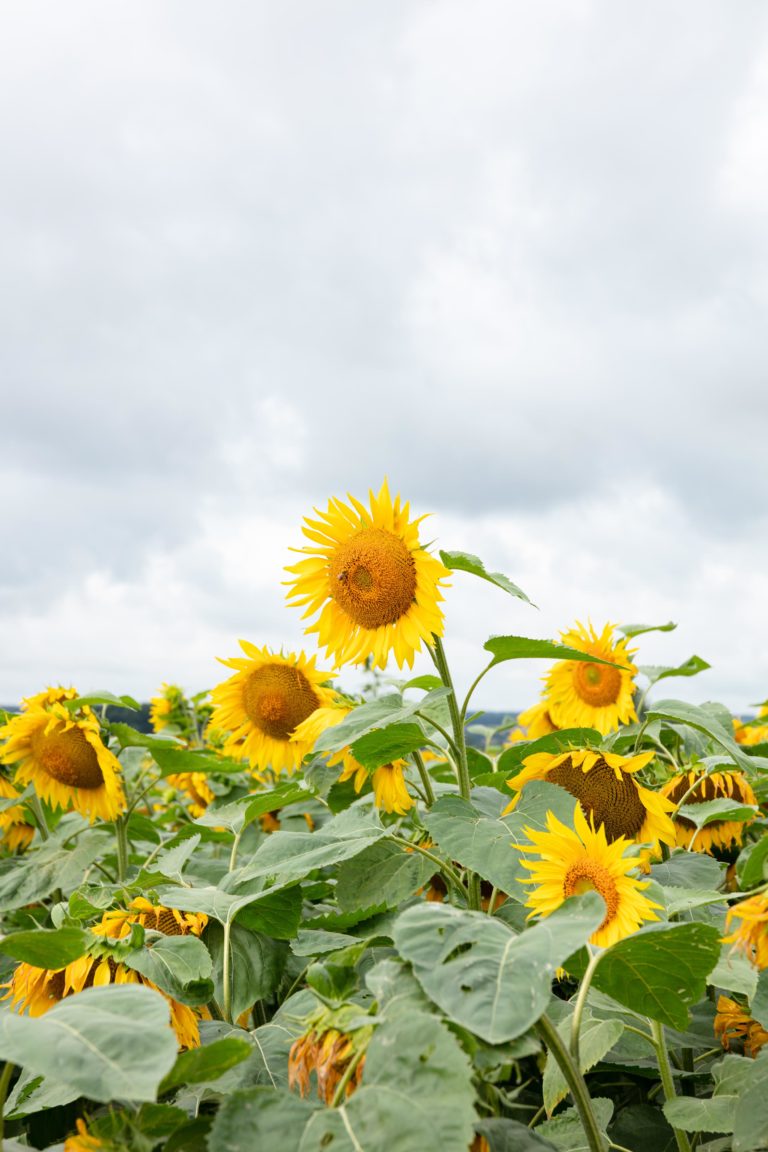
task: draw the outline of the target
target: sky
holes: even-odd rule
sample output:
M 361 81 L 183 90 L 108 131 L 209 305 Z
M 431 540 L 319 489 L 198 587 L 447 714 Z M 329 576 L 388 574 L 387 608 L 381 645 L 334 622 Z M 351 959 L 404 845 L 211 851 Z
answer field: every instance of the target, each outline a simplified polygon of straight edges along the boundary
M 579 620 L 678 624 L 677 631 L 638 639 L 638 662 L 676 665 L 695 652 L 713 665 L 696 679 L 665 682 L 655 696 L 720 700 L 739 712 L 768 696 L 768 397 L 765 336 L 768 295 L 768 8 L 758 0 L 631 3 L 627 0 L 341 2 L 152 0 L 11 0 L 0 8 L 0 484 L 3 495 L 0 576 L 0 700 L 9 705 L 53 682 L 148 697 L 166 680 L 196 691 L 222 681 L 238 640 L 315 651 L 281 585 L 305 516 L 330 498 L 390 484 L 426 520 L 423 537 L 442 549 L 470 551 L 523 587 L 538 609 L 458 572 L 446 599 L 446 651 L 460 684 L 475 678 L 491 633 L 553 637 Z M 508 664 L 485 679 L 475 699 L 487 709 L 516 709 L 536 700 L 545 663 Z

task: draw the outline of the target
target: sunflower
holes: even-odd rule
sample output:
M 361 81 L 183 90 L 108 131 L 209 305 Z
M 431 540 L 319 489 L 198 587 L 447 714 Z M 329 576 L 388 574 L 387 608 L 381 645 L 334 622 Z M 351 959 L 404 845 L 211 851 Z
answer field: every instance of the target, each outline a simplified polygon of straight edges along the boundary
M 714 1022 L 714 1032 L 721 1042 L 724 1049 L 729 1050 L 733 1043 L 742 1042 L 745 1054 L 754 1059 L 768 1042 L 768 1032 L 731 998 L 720 995 L 717 1004 L 717 1011 Z
M 179 699 L 173 697 L 181 697 L 181 690 L 172 685 L 163 683 L 160 696 L 151 698 L 149 716 L 153 731 L 159 733 L 169 726 L 171 714 Z
M 724 943 L 731 943 L 745 954 L 759 970 L 768 968 L 768 893 L 763 892 L 750 897 L 738 903 L 729 909 L 726 918 L 726 928 L 730 929 L 734 918 L 740 922 L 729 936 L 723 937 Z
M 415 803 L 406 788 L 404 776 L 405 761 L 397 760 L 379 767 L 373 772 L 372 781 L 376 806 L 389 813 L 405 814 Z
M 677 807 L 685 797 L 685 804 L 696 804 L 722 798 L 731 799 L 737 804 L 757 805 L 757 800 L 750 784 L 742 772 L 726 770 L 707 774 L 691 771 L 674 776 L 661 787 L 661 795 L 666 797 Z M 744 830 L 751 821 L 719 820 L 707 824 L 697 832 L 695 824 L 679 814 L 675 817 L 676 839 L 679 846 L 687 849 L 692 842 L 696 850 L 712 855 L 714 849 L 726 849 L 742 843 Z
M 318 1095 L 327 1105 L 332 1105 L 339 1083 L 346 1078 L 345 1096 L 349 1097 L 361 1083 L 367 1046 L 373 1033 L 372 1025 L 359 1025 L 362 1012 L 354 1005 L 344 1005 L 338 1009 L 320 1008 L 307 1019 L 304 1033 L 295 1040 L 289 1052 L 288 1069 L 289 1088 L 298 1088 L 302 1097 L 309 1093 L 311 1073 L 316 1074 Z
M 630 757 L 585 749 L 556 754 L 539 753 L 525 758 L 522 771 L 507 781 L 507 785 L 517 793 L 503 814 L 515 809 L 524 785 L 533 780 L 546 780 L 564 788 L 579 801 L 583 814 L 599 827 L 604 827 L 608 843 L 621 838 L 651 845 L 653 853 L 658 853 L 660 841 L 673 846 L 676 841 L 675 828 L 669 813 L 674 811 L 674 804 L 636 782 L 633 774 L 646 767 L 654 757 L 653 751 Z
M 547 700 L 542 700 L 517 715 L 517 727 L 511 731 L 507 739 L 507 744 L 538 739 L 557 731 L 558 727 L 554 724 L 550 715 Z
M 295 575 L 287 597 L 292 606 L 305 607 L 304 619 L 320 612 L 316 622 L 306 632 L 318 634 L 318 644 L 340 664 L 349 662 L 358 664 L 370 657 L 376 666 L 384 668 L 392 651 L 399 667 L 412 666 L 415 653 L 443 634 L 440 585 L 450 572 L 420 544 L 418 530 L 422 518 L 410 521 L 408 504 L 401 505 L 399 495 L 392 501 L 386 479 L 377 495 L 370 491 L 370 510 L 350 495 L 351 507 L 336 499 L 329 500 L 327 512 L 317 511 L 320 520 L 305 519 L 303 533 L 313 544 L 296 549 L 307 557 L 285 570 Z
M 0 738 L 8 741 L 0 754 L 0 763 L 17 764 L 15 780 L 22 785 L 33 783 L 39 796 L 53 807 L 75 810 L 92 822 L 96 819 L 113 820 L 125 809 L 126 803 L 121 781 L 121 765 L 101 741 L 99 723 L 90 708 L 84 706 L 75 712 L 65 707 L 61 700 L 74 698 L 65 690 L 50 690 L 24 702 L 24 711 L 13 717 L 0 731 Z
M 635 858 L 623 856 L 630 842 L 621 837 L 609 844 L 603 826 L 596 830 L 588 823 L 578 803 L 574 812 L 574 831 L 567 828 L 550 811 L 547 815 L 547 833 L 528 828 L 524 831 L 535 847 L 519 849 L 540 856 L 539 860 L 522 859 L 521 863 L 531 872 L 531 876 L 521 882 L 534 886 L 525 904 L 532 909 L 531 916 L 547 917 L 571 896 L 594 890 L 602 896 L 606 906 L 605 918 L 590 939 L 593 944 L 606 948 L 637 930 L 645 922 L 659 919 L 654 910 L 660 906 L 642 894 L 649 882 L 638 880 L 628 874 L 637 864 Z
M 63 968 L 51 970 L 39 968 L 22 961 L 13 973 L 5 999 L 10 999 L 13 1010 L 35 1017 L 43 1014 L 61 1000 L 92 986 L 133 983 L 143 984 L 161 993 L 170 1005 L 171 1024 L 183 1049 L 200 1046 L 198 1019 L 208 1018 L 207 1009 L 195 1010 L 175 1000 L 142 975 L 109 956 L 101 954 L 98 944 L 93 950 Z M 206 915 L 183 913 L 152 904 L 140 897 L 134 900 L 128 909 L 107 912 L 92 930 L 96 936 L 121 939 L 130 935 L 130 924 L 135 923 L 167 935 L 200 935 L 207 922 Z
M 215 799 L 214 793 L 209 786 L 206 774 L 201 772 L 173 773 L 166 778 L 168 784 L 184 793 L 189 801 L 189 812 L 195 818 L 202 816 L 211 802 Z
M 737 743 L 747 746 L 751 746 L 768 741 L 768 725 L 752 723 L 745 723 L 736 717 L 733 717 L 734 737 Z M 764 713 L 761 709 L 760 717 L 764 717 Z
M 0 838 L 3 844 L 12 852 L 26 849 L 34 837 L 35 829 L 27 820 L 22 805 L 14 805 L 0 812 Z M 20 794 L 9 781 L 0 775 L 0 799 L 7 800 L 16 799 Z
M 252 768 L 295 771 L 311 747 L 310 742 L 291 739 L 299 725 L 317 709 L 331 705 L 337 697 L 334 691 L 323 686 L 330 674 L 315 670 L 315 658 L 308 659 L 304 653 L 284 655 L 270 652 L 267 647 L 260 649 L 246 641 L 239 641 L 245 656 L 219 661 L 235 671 L 235 675 L 213 689 L 214 712 L 211 718 L 211 727 L 229 732 L 224 748 L 228 754 L 249 759 Z
M 552 723 L 558 728 L 591 727 L 605 735 L 638 718 L 633 705 L 634 678 L 638 669 L 629 659 L 635 650 L 629 650 L 625 639 L 613 640 L 613 627 L 607 623 L 599 637 L 591 623 L 588 629 L 578 622 L 575 628 L 560 635 L 563 643 L 593 656 L 625 666 L 620 668 L 591 662 L 561 661 L 555 664 L 545 678 L 545 700 Z
M 99 1137 L 90 1134 L 84 1121 L 78 1117 L 76 1121 L 77 1133 L 66 1138 L 63 1152 L 106 1152 L 106 1146 Z

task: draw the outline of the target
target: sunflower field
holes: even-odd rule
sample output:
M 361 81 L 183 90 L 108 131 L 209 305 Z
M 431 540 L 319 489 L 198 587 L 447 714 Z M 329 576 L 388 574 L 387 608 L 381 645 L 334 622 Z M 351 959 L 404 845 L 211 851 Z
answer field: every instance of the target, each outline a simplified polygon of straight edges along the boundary
M 454 682 L 444 641 L 444 598 L 454 581 L 474 580 L 477 596 L 528 598 L 505 574 L 488 571 L 477 556 L 425 546 L 421 521 L 385 484 L 366 501 L 334 499 L 303 522 L 304 541 L 287 569 L 287 604 L 302 611 L 313 651 L 275 652 L 251 639 L 221 660 L 227 674 L 208 694 L 164 684 L 143 724 L 141 706 L 128 696 L 49 685 L 0 718 L 0 916 L 0 1147 L 78 1152 L 606 1152 L 748 1152 L 768 1146 L 768 705 L 746 721 L 716 702 L 697 706 L 666 696 L 665 680 L 688 679 L 709 666 L 697 655 L 677 667 L 643 665 L 640 650 L 651 625 L 572 624 L 557 641 L 508 634 L 477 641 L 482 670 L 471 686 Z M 539 661 L 542 695 L 509 724 L 491 729 L 472 705 L 479 683 L 510 659 Z M 355 698 L 337 689 L 333 677 L 350 664 L 367 668 L 367 689 Z M 432 658 L 432 674 L 410 675 L 419 651 Z

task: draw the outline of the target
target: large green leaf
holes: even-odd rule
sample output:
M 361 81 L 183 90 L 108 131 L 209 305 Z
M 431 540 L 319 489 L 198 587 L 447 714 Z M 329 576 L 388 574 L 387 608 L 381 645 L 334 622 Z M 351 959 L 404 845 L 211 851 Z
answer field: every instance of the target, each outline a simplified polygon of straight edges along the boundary
M 578 749 L 602 744 L 604 737 L 597 730 L 589 728 L 575 728 L 571 729 L 562 729 L 531 741 L 521 741 L 504 750 L 498 760 L 497 772 L 503 774 L 511 774 L 519 771 L 523 761 L 532 755 L 545 752 L 555 754 L 572 749 Z
M 433 1015 L 415 1011 L 386 1021 L 377 1028 L 367 1051 L 363 1083 L 342 1106 L 317 1112 L 310 1119 L 298 1148 L 303 1152 L 358 1152 L 362 1149 L 385 1149 L 389 1152 L 413 1152 L 417 1149 L 467 1149 L 473 1137 L 474 1093 L 469 1060 L 450 1031 Z
M 260 793 L 250 798 L 245 810 L 245 824 L 250 823 L 261 815 L 270 812 L 278 811 L 290 804 L 309 801 L 313 795 L 301 781 L 288 781 L 267 792 Z
M 587 1072 L 611 1050 L 620 1038 L 624 1030 L 624 1024 L 620 1019 L 606 1020 L 597 1019 L 586 1012 L 581 1021 L 579 1051 L 581 1072 Z M 569 1089 L 559 1066 L 550 1053 L 547 1057 L 542 1086 L 544 1103 L 548 1116 L 552 1113 L 557 1104 L 567 1096 Z M 558 1026 L 558 1030 L 567 1048 L 570 1042 L 571 1026 L 571 1017 L 569 1014 Z
M 493 636 L 483 645 L 493 656 L 491 666 L 513 659 L 552 659 L 562 661 L 592 662 L 619 667 L 626 667 L 613 661 L 605 660 L 588 653 L 554 641 L 515 636 Z
M 327 729 L 318 739 L 315 746 L 317 751 L 335 752 L 353 743 L 368 732 L 406 721 L 418 711 L 427 710 L 437 702 L 450 695 L 450 689 L 441 687 L 431 691 L 419 700 L 405 702 L 400 694 L 389 695 L 374 701 L 357 706 L 338 724 Z
M 376 729 L 362 736 L 352 744 L 352 753 L 357 761 L 371 771 L 394 760 L 402 758 L 424 746 L 426 738 L 423 729 L 416 723 L 397 723 L 382 729 Z
M 379 909 L 396 907 L 425 884 L 437 870 L 436 865 L 417 851 L 410 851 L 386 837 L 374 843 L 353 859 L 343 862 L 338 869 L 336 891 L 337 902 L 342 911 L 354 911 L 375 908 Z
M 370 802 L 365 801 L 366 807 L 361 807 L 361 801 L 342 812 L 313 833 L 280 831 L 270 835 L 258 849 L 249 865 L 244 868 L 240 875 L 241 881 L 257 877 L 278 876 L 283 885 L 304 878 L 313 871 L 355 856 L 375 841 L 389 833 L 383 826 L 378 813 L 370 808 Z
M 505 1118 L 492 1117 L 483 1120 L 475 1126 L 476 1132 L 486 1139 L 490 1152 L 554 1152 L 556 1146 L 520 1122 Z
M 257 1086 L 237 1091 L 225 1098 L 215 1117 L 208 1139 L 208 1152 L 254 1152 L 258 1149 L 298 1149 L 302 1146 L 302 1136 L 309 1119 L 321 1105 L 316 1101 L 303 1099 L 294 1093 Z
M 655 631 L 664 632 L 669 632 L 675 630 L 678 625 L 674 622 L 670 621 L 661 625 L 631 624 L 621 625 L 617 626 L 617 631 L 621 632 L 626 638 L 630 639 L 640 635 Z
M 270 997 L 276 990 L 284 972 L 288 949 L 284 943 L 250 931 L 235 923 L 230 930 L 231 1011 L 233 1020 L 257 1002 Z M 216 1001 L 224 1003 L 223 984 L 224 931 L 218 923 L 210 923 L 206 935 L 214 966 L 214 984 Z
M 584 945 L 606 915 L 603 900 L 593 892 L 567 901 L 558 911 L 519 936 L 499 920 L 446 905 L 415 905 L 399 915 L 394 928 L 395 945 L 402 956 L 412 964 L 414 974 L 429 997 L 453 1020 L 494 1045 L 522 1036 L 544 1013 L 551 994 L 551 983 L 557 967 Z
M 649 680 L 650 684 L 654 684 L 663 679 L 677 677 L 691 677 L 712 667 L 706 661 L 694 654 L 679 666 L 663 666 L 641 665 L 637 669 Z
M 183 1084 L 194 1084 L 215 1081 L 232 1068 L 243 1063 L 252 1055 L 253 1045 L 246 1033 L 239 1036 L 233 1034 L 203 1046 L 183 1052 L 178 1057 L 172 1069 L 164 1079 L 160 1091 L 164 1093 Z
M 737 1101 L 733 1132 L 733 1152 L 752 1152 L 768 1148 L 768 1053 L 764 1050 L 744 1078 L 743 1088 Z
M 733 761 L 750 775 L 754 773 L 754 765 L 751 759 L 740 747 L 733 738 L 730 732 L 718 722 L 710 710 L 677 700 L 662 700 L 649 707 L 646 719 L 651 720 L 657 719 L 689 727 L 704 734 L 725 750 Z
M 0 1056 L 51 1080 L 70 1087 L 90 1099 L 105 1102 L 113 1100 L 149 1101 L 155 1099 L 158 1086 L 176 1060 L 177 1040 L 169 1024 L 169 1005 L 160 993 L 141 985 L 110 985 L 90 989 L 62 1000 L 40 1018 L 21 1017 L 10 1011 L 0 1012 Z
M 152 746 L 151 753 L 163 777 L 173 774 L 189 772 L 218 773 L 243 773 L 243 762 L 207 752 L 203 750 L 181 748 L 170 746 L 163 747 L 158 744 Z
M 84 929 L 66 926 L 53 930 L 32 930 L 17 932 L 0 939 L 0 951 L 13 958 L 39 968 L 52 969 L 62 968 L 85 954 L 93 940 L 92 934 Z
M 498 587 L 511 595 L 524 601 L 535 607 L 530 599 L 521 589 L 502 573 L 487 571 L 482 561 L 475 555 L 462 552 L 441 550 L 439 554 L 444 565 L 452 571 L 462 571 L 476 576 Z
M 525 789 L 515 811 L 506 816 L 489 815 L 478 807 L 481 802 L 486 803 L 499 814 L 506 803 L 498 794 L 487 789 L 473 789 L 471 804 L 454 794 L 441 797 L 424 817 L 424 823 L 434 840 L 449 857 L 470 869 L 517 901 L 525 900 L 525 890 L 519 882 L 529 874 L 521 865 L 521 853 L 514 847 L 529 843 L 525 827 L 541 830 L 546 827 L 546 816 L 550 811 L 568 826 L 572 824 L 575 802 L 574 798 L 562 788 L 544 781 L 533 781 Z
M 738 1096 L 734 1094 L 704 1099 L 689 1097 L 680 1097 L 665 1102 L 663 1108 L 666 1118 L 673 1127 L 689 1132 L 733 1133 Z
M 756 805 L 741 804 L 737 801 L 723 797 L 694 804 L 689 803 L 681 805 L 678 810 L 678 815 L 688 820 L 698 828 L 704 827 L 712 823 L 723 821 L 731 821 L 742 822 L 753 819 L 759 810 Z
M 256 923 L 257 908 L 263 908 L 273 929 L 272 934 L 280 937 L 293 935 L 296 927 L 296 896 L 287 897 L 281 885 L 244 893 L 233 893 L 210 885 L 202 887 L 161 888 L 160 893 L 163 904 L 174 909 L 191 912 L 203 913 L 222 924 L 234 922 L 238 918 L 247 918 L 247 914 L 251 915 L 250 924 Z
M 688 1006 L 697 1003 L 705 994 L 707 978 L 720 957 L 720 934 L 715 927 L 701 923 L 661 924 L 649 925 L 615 944 L 604 952 L 594 972 L 593 986 L 634 1011 L 675 1028 L 685 1029 L 689 1018 Z
M 63 849 L 53 838 L 21 859 L 14 857 L 0 861 L 0 909 L 6 910 L 19 908 L 42 900 L 57 888 L 67 892 L 81 884 L 84 871 L 101 855 L 110 841 L 108 829 L 92 829 L 79 836 L 76 846 L 70 850 Z
M 536 1127 L 535 1132 L 549 1140 L 562 1152 L 589 1152 L 590 1148 L 578 1111 L 575 1107 L 569 1107 Z M 609 1148 L 608 1138 L 605 1134 L 613 1112 L 613 1101 L 602 1097 L 592 1097 L 592 1106 L 599 1128 L 603 1136 L 605 1151 Z
M 209 1002 L 213 994 L 211 955 L 203 942 L 194 935 L 180 936 L 167 936 L 159 932 L 154 938 L 147 933 L 145 947 L 128 954 L 124 960 L 125 964 L 150 980 L 164 992 L 183 1003 L 191 1005 L 201 1005 Z

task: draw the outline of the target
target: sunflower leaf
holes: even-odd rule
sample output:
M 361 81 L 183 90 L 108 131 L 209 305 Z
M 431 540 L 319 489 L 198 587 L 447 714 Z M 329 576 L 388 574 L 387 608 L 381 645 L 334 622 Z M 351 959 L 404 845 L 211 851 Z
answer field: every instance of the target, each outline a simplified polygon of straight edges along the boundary
M 454 1021 L 493 1045 L 512 1040 L 526 1032 L 545 1011 L 551 995 L 551 984 L 556 968 L 583 945 L 605 917 L 605 903 L 595 892 L 567 900 L 554 914 L 518 936 L 498 919 L 445 905 L 417 904 L 402 913 L 394 924 L 394 942 L 401 956 L 412 964 L 414 974 L 428 996 Z
M 438 701 L 450 695 L 451 689 L 441 686 L 430 691 L 419 700 L 405 702 L 398 692 L 356 707 L 338 724 L 330 727 L 320 735 L 315 746 L 316 751 L 320 751 L 333 753 L 353 743 L 361 737 L 375 729 L 383 729 L 394 724 L 399 724 L 408 719 L 418 711 L 427 710 Z
M 492 653 L 493 657 L 490 667 L 512 659 L 552 659 L 560 661 L 574 661 L 596 663 L 624 669 L 624 665 L 597 657 L 591 654 L 554 641 L 516 636 L 491 636 L 484 645 L 484 649 Z
M 726 821 L 744 822 L 753 819 L 760 809 L 755 805 L 743 804 L 726 797 L 720 797 L 709 801 L 683 804 L 678 810 L 678 816 L 685 818 L 699 829 L 715 822 Z
M 111 705 L 120 708 L 125 708 L 135 711 L 141 711 L 141 705 L 132 697 L 128 695 L 117 696 L 109 691 L 100 691 L 70 699 L 60 701 L 69 711 L 75 711 L 82 707 L 87 706 Z
M 0 939 L 0 951 L 14 959 L 37 967 L 51 970 L 61 968 L 78 959 L 88 951 L 88 947 L 93 941 L 93 934 L 83 929 L 71 926 L 67 926 L 52 930 L 41 929 L 17 932 Z
M 630 639 L 640 635 L 656 631 L 661 632 L 671 632 L 677 628 L 677 623 L 670 621 L 661 625 L 634 624 L 618 625 L 616 630 L 622 633 L 626 638 Z
M 646 677 L 651 685 L 665 678 L 680 677 L 691 677 L 711 668 L 710 664 L 695 654 L 678 666 L 665 666 L 643 665 L 638 666 L 638 671 Z
M 673 700 L 662 700 L 651 705 L 646 715 L 647 720 L 657 719 L 673 724 L 678 724 L 689 727 L 704 734 L 725 750 L 733 761 L 751 776 L 754 772 L 754 765 L 752 760 L 739 746 L 726 728 L 722 725 L 709 708 L 696 706 L 683 701 Z
M 169 1004 L 159 992 L 141 985 L 110 985 L 91 988 L 62 1000 L 39 1018 L 22 1017 L 10 1012 L 0 1012 L 0 1058 L 21 1065 L 36 1074 L 73 1089 L 92 1100 L 106 1103 L 113 1100 L 154 1101 L 160 1083 L 176 1061 L 177 1039 L 169 1025 Z
M 354 859 L 342 863 L 337 874 L 336 898 L 341 911 L 360 910 L 375 906 L 391 908 L 396 907 L 428 882 L 437 869 L 434 863 L 416 851 L 408 851 L 388 838 L 379 840 L 367 848 Z
M 213 996 L 212 969 L 212 959 L 203 942 L 194 935 L 168 936 L 161 933 L 153 941 L 147 933 L 147 941 L 144 947 L 128 954 L 123 961 L 128 966 L 150 980 L 161 990 L 182 1003 L 195 1006 L 208 1003 Z
M 403 757 L 423 746 L 426 738 L 423 729 L 416 723 L 397 723 L 382 729 L 376 729 L 355 740 L 351 746 L 352 753 L 356 760 L 370 771 Z
M 660 924 L 644 927 L 606 950 L 602 955 L 593 975 L 593 986 L 632 1010 L 674 1028 L 685 1029 L 689 1019 L 688 1006 L 696 1003 L 704 996 L 707 977 L 720 959 L 720 932 L 714 926 L 702 923 Z
M 215 1081 L 226 1072 L 249 1058 L 253 1050 L 253 1043 L 245 1036 L 231 1035 L 212 1042 L 202 1047 L 191 1049 L 180 1054 L 171 1070 L 160 1085 L 160 1095 L 183 1084 L 193 1084 Z
M 439 554 L 443 565 L 453 571 L 462 571 L 476 576 L 494 585 L 512 595 L 536 607 L 527 595 L 505 575 L 499 572 L 488 572 L 483 562 L 475 555 L 457 551 L 450 552 L 441 550 Z

